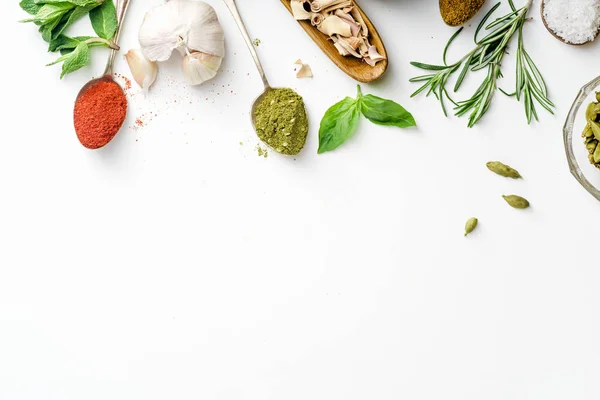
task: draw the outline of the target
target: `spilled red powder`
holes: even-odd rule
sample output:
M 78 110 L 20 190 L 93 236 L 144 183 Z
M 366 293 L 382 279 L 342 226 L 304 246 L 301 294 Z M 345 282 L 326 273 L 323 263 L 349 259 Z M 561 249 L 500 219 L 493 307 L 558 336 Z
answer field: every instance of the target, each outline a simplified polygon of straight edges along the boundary
M 133 130 L 138 131 L 146 127 L 157 115 L 151 111 L 137 116 L 133 122 L 134 123 L 128 127 Z
M 90 149 L 97 149 L 103 147 L 111 141 L 120 129 L 126 117 L 127 107 L 127 100 L 120 86 L 115 81 L 102 81 L 89 88 L 82 96 L 77 99 L 74 109 L 74 125 L 77 136 L 83 146 Z
M 123 81 L 123 89 L 127 95 L 130 95 L 131 94 L 132 84 L 131 80 L 127 77 L 121 74 L 115 73 L 115 76 Z

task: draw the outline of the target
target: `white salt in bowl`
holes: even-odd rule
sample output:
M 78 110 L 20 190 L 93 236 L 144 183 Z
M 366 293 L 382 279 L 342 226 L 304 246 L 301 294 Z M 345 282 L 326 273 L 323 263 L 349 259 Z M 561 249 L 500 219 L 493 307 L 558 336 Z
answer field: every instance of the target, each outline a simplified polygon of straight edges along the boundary
M 588 159 L 588 153 L 581 135 L 586 123 L 586 118 L 585 113 L 588 104 L 596 100 L 596 91 L 600 91 L 600 76 L 599 76 L 581 88 L 570 109 L 563 130 L 563 137 L 566 154 L 569 167 L 572 174 L 579 183 L 593 196 L 600 201 L 600 170 L 591 164 Z
M 569 45 L 580 46 L 592 42 L 597 37 L 600 32 L 600 27 L 597 29 L 590 39 L 582 42 L 574 43 L 566 40 L 560 36 L 549 26 L 548 22 L 545 17 L 545 10 L 546 0 L 542 0 L 540 3 L 540 9 L 541 17 L 543 24 L 550 34 L 557 39 L 562 42 Z

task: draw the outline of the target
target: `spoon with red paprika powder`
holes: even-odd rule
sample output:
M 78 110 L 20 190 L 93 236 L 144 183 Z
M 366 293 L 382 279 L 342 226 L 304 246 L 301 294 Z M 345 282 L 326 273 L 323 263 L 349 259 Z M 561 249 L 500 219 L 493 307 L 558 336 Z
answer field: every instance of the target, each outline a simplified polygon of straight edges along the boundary
M 109 143 L 119 131 L 126 117 L 127 107 L 127 100 L 124 92 L 120 85 L 113 80 L 113 70 L 117 49 L 111 49 L 103 76 L 92 80 L 83 86 L 76 99 L 74 109 L 74 125 L 77 136 L 82 145 L 89 149 L 98 149 Z M 117 45 L 118 40 L 130 0 L 116 0 L 116 6 L 118 23 L 113 42 Z

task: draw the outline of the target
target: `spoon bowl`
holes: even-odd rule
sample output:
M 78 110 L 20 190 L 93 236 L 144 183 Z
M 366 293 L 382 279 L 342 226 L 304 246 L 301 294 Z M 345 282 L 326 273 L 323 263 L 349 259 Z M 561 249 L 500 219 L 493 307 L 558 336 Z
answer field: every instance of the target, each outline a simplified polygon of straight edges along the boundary
M 550 34 L 558 40 L 566 44 L 574 46 L 581 46 L 591 42 L 592 41 L 597 37 L 600 32 L 600 30 L 596 32 L 594 38 L 585 42 L 581 43 L 573 43 L 565 41 L 562 37 L 558 36 L 549 26 L 545 18 L 544 14 L 545 0 L 542 0 L 540 6 L 541 17 L 543 24 Z
M 340 55 L 328 36 L 320 32 L 308 21 L 297 21 L 308 35 L 334 64 L 350 77 L 360 82 L 367 83 L 372 82 L 378 79 L 386 72 L 388 65 L 388 57 L 387 52 L 381 37 L 372 22 L 354 0 L 354 6 L 362 17 L 369 31 L 369 37 L 371 44 L 375 46 L 377 50 L 385 59 L 380 61 L 373 67 L 369 65 L 364 61 L 354 57 Z M 280 0 L 290 13 L 292 13 L 290 0 Z
M 256 131 L 256 110 L 259 104 L 261 104 L 263 100 L 269 92 L 275 89 L 269 86 L 265 86 L 264 90 L 253 102 L 251 108 L 251 114 L 250 116 L 253 129 Z
M 99 78 L 93 79 L 88 82 L 82 87 L 77 96 L 76 99 L 77 100 L 86 92 L 94 86 L 102 82 L 115 82 L 111 73 L 106 73 L 105 71 L 105 74 Z M 121 87 L 122 91 L 125 96 L 125 93 Z

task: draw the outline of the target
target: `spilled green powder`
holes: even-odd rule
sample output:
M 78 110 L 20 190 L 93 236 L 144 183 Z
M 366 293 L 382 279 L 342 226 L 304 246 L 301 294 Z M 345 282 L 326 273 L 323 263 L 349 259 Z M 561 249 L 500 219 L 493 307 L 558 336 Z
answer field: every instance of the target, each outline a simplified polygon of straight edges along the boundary
M 265 143 L 279 153 L 287 155 L 295 155 L 299 153 L 305 145 L 308 131 L 308 120 L 303 100 L 296 92 L 291 89 L 285 88 L 283 89 L 271 89 L 265 96 L 255 109 L 255 127 L 258 137 Z
M 269 158 L 268 157 L 268 151 L 267 149 L 262 147 L 259 145 L 258 144 L 255 148 L 259 157 Z

